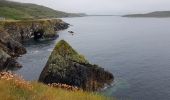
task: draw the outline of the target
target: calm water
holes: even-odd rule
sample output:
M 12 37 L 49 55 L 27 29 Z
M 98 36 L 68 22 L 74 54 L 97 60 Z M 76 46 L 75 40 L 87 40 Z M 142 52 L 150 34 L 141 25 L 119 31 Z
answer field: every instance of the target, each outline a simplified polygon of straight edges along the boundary
M 113 96 L 121 100 L 170 100 L 170 19 L 144 18 L 133 18 L 111 17 L 84 17 L 80 18 L 72 18 L 62 19 L 67 22 L 74 25 L 67 30 L 59 32 L 60 38 L 56 40 L 42 43 L 33 43 L 24 45 L 27 47 L 28 53 L 21 58 L 17 59 L 25 66 L 23 68 L 17 71 L 17 73 L 21 74 L 28 80 L 37 80 L 56 42 L 61 39 L 64 39 L 70 43 L 76 50 L 85 55 L 90 62 L 100 65 L 107 70 L 113 73 L 116 79 L 115 80 L 114 86 L 106 90 L 102 93 L 109 96 Z M 72 30 L 76 33 L 73 36 L 66 31 Z

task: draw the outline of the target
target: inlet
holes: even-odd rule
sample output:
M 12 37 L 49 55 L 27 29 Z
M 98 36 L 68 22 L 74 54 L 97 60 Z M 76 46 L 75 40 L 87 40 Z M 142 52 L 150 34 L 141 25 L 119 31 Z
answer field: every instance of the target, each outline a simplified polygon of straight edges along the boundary
M 44 30 L 42 29 L 38 29 L 40 30 L 34 31 L 34 35 L 33 33 L 34 37 L 34 40 L 38 40 L 42 38 L 44 34 Z

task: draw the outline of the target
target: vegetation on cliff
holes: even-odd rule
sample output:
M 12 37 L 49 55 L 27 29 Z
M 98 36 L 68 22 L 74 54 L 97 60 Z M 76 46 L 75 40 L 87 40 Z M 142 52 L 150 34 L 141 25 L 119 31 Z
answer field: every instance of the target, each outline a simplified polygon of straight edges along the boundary
M 56 31 L 62 30 L 68 28 L 69 24 L 67 23 L 66 23 L 60 19 L 39 19 L 34 20 L 14 20 L 8 21 L 10 20 L 0 21 L 0 26 L 9 33 L 12 38 L 17 41 L 20 42 L 28 40 L 34 37 L 34 38 L 38 36 L 39 33 L 40 35 L 39 39 L 40 38 L 42 38 L 46 39 L 49 38 L 53 38 L 57 35 Z
M 50 83 L 60 83 L 78 87 L 88 91 L 95 91 L 100 89 L 104 87 L 106 83 L 107 84 L 110 84 L 113 80 L 114 78 L 112 74 L 106 71 L 102 68 L 101 68 L 97 65 L 93 65 L 88 62 L 85 58 L 85 57 L 77 53 L 68 43 L 63 40 L 60 40 L 54 49 L 45 67 L 40 76 L 39 81 L 47 84 Z
M 39 20 L 25 20 L 27 21 L 21 20 L 17 20 L 8 21 L 10 20 L 0 21 L 0 70 L 5 69 L 9 67 L 19 67 L 23 66 L 21 65 L 16 61 L 16 57 L 20 56 L 26 53 L 26 49 L 22 46 L 22 42 L 26 42 L 26 41 L 31 39 L 34 38 L 35 40 L 42 39 L 46 40 L 47 39 L 53 39 L 57 37 L 55 36 L 58 36 L 56 31 L 62 30 L 68 28 L 69 24 L 66 23 L 59 19 L 43 19 Z
M 57 11 L 50 8 L 39 5 L 27 3 L 21 3 L 9 1 L 4 0 L 0 0 L 0 17 L 3 17 L 7 19 L 17 19 L 15 20 L 22 19 L 32 19 L 49 18 L 54 18 L 63 17 L 82 16 L 82 14 L 66 13 L 61 11 Z
M 19 19 L 34 18 L 38 18 L 53 17 L 63 17 L 68 16 L 68 14 L 63 12 L 54 10 L 47 7 L 42 6 L 33 4 L 21 3 L 9 1 L 3 0 L 1 0 L 0 3 L 0 16 L 3 17 L 11 19 Z
M 1 72 L 0 75 L 0 96 L 3 97 L 3 100 L 107 100 L 109 99 L 105 97 L 95 93 L 91 93 L 80 91 L 70 91 L 60 88 L 52 87 L 45 85 L 41 83 L 35 82 L 29 82 L 24 80 L 16 75 L 9 72 Z

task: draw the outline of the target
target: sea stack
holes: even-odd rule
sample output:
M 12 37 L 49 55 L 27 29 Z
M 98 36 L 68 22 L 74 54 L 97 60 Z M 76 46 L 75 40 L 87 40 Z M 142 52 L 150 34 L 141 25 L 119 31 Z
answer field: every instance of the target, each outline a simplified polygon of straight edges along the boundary
M 85 58 L 85 57 L 77 53 L 66 41 L 62 40 L 60 41 L 59 41 L 51 54 L 47 63 L 40 76 L 39 81 L 45 83 L 45 84 L 58 83 L 65 84 L 78 87 L 86 91 L 96 91 L 103 88 L 106 85 L 110 85 L 114 79 L 114 76 L 110 73 L 101 68 L 97 65 L 93 65 L 88 62 Z

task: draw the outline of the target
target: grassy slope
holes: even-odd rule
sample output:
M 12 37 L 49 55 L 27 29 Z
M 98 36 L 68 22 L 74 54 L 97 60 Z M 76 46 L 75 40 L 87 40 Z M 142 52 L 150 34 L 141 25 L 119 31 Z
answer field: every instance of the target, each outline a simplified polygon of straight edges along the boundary
M 9 1 L 0 0 L 0 17 L 3 17 L 11 19 L 19 19 L 34 18 L 48 18 L 61 17 L 65 17 L 69 16 L 69 14 L 64 12 L 54 10 L 50 8 L 34 4 L 22 3 L 13 2 Z
M 35 82 L 31 83 L 32 88 L 29 88 L 28 86 L 21 83 L 17 83 L 12 81 L 13 80 L 0 80 L 0 97 L 3 97 L 3 100 L 105 100 L 109 99 L 105 97 L 97 94 L 90 93 L 79 91 L 68 91 L 61 89 L 57 88 L 53 88 L 40 83 Z

